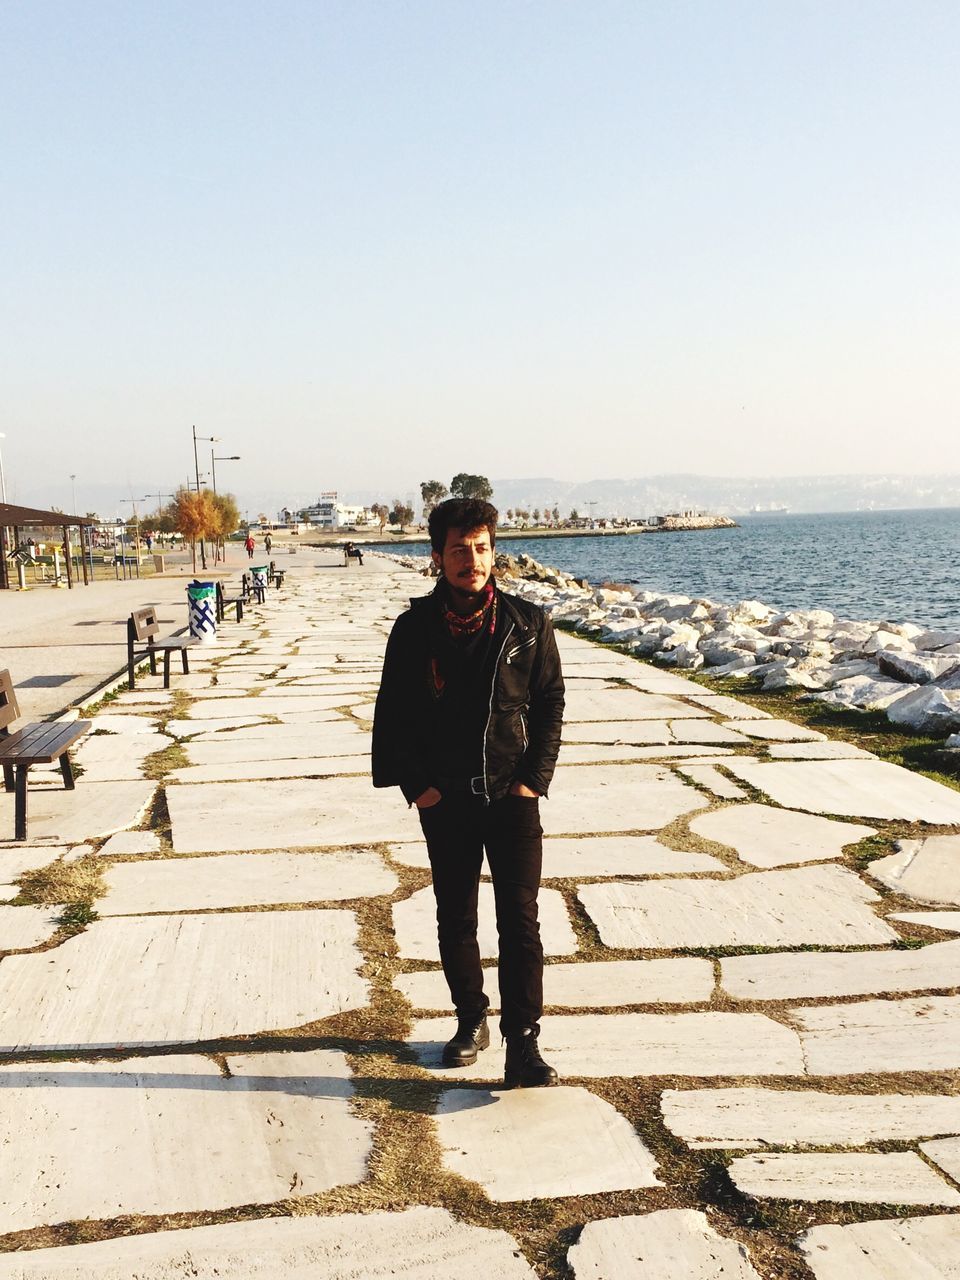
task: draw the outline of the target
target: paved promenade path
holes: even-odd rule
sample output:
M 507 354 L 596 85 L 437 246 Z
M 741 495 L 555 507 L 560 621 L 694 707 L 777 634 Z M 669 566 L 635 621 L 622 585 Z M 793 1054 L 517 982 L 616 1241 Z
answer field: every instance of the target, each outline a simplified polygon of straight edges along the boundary
M 0 796 L 0 1280 L 160 1280 L 167 1277 L 470 1280 L 894 1279 L 960 1277 L 960 793 L 691 682 L 565 634 L 560 637 L 569 697 L 563 748 L 551 798 L 542 804 L 546 844 L 541 920 L 548 961 L 542 1048 L 563 1079 L 558 1089 L 503 1092 L 500 1038 L 466 1071 L 441 1071 L 438 1050 L 453 1026 L 437 958 L 425 845 L 398 792 L 373 792 L 368 775 L 370 724 L 386 633 L 407 597 L 430 589 L 425 579 L 371 554 L 362 569 L 305 565 L 202 653 L 168 693 L 153 679 L 103 705 L 76 757 L 83 771 L 73 794 L 59 789 L 54 772 L 35 771 L 29 844 L 12 844 L 13 797 Z M 481 950 L 496 963 L 489 884 L 481 892 Z

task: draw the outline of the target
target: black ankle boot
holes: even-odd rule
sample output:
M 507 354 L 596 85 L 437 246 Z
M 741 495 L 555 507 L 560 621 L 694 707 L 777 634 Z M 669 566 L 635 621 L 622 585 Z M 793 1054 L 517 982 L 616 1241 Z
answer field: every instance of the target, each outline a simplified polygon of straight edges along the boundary
M 504 1084 L 506 1088 L 519 1087 L 543 1087 L 556 1085 L 558 1081 L 557 1071 L 544 1061 L 540 1053 L 537 1040 L 538 1032 L 531 1028 L 524 1028 L 520 1031 L 506 1036 L 506 1056 L 504 1074 Z
M 458 1019 L 457 1031 L 454 1036 L 443 1048 L 442 1061 L 445 1066 L 467 1066 L 477 1061 L 478 1051 L 486 1050 L 490 1043 L 490 1036 L 485 1013 L 478 1019 Z

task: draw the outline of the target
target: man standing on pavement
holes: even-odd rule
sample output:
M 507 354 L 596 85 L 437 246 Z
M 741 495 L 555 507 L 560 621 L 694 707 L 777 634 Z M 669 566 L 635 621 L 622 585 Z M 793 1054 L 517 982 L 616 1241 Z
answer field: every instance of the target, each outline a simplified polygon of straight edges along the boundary
M 542 1005 L 543 954 L 536 911 L 543 851 L 538 801 L 547 794 L 559 748 L 565 694 L 552 624 L 540 608 L 499 590 L 492 576 L 497 510 L 488 503 L 472 499 L 450 499 L 435 507 L 429 518 L 432 557 L 441 575 L 433 594 L 412 600 L 410 609 L 396 620 L 388 643 L 373 728 L 373 786 L 399 786 L 408 802 L 416 805 L 427 845 L 436 900 L 440 957 L 458 1019 L 457 1030 L 442 1052 L 445 1066 L 472 1064 L 490 1042 L 477 934 L 478 887 L 485 848 L 493 884 L 499 939 L 500 1027 L 506 1042 L 505 1085 L 533 1087 L 556 1084 L 557 1074 L 540 1056 L 537 1041 Z

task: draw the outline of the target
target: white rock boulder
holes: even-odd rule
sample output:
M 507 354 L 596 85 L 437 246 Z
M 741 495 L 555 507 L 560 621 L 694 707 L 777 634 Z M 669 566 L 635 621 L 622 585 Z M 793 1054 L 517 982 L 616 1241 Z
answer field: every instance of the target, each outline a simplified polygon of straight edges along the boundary
M 950 734 L 960 729 L 960 691 L 946 692 L 939 687 L 927 685 L 918 688 L 895 701 L 887 710 L 887 715 L 891 722 L 921 732 L 935 735 Z

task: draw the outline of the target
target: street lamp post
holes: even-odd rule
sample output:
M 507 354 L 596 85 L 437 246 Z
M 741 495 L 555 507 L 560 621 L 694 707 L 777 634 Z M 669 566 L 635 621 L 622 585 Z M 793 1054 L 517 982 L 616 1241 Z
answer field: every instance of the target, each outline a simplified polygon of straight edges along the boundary
M 75 483 L 76 479 L 76 474 L 72 473 L 69 478 L 71 479 L 72 487 L 72 492 L 73 514 L 78 515 L 76 497 L 76 487 Z
M 215 465 L 216 461 L 233 460 L 240 460 L 240 455 L 227 455 L 215 456 L 213 447 L 211 444 L 211 474 L 213 491 L 215 498 L 217 494 L 216 475 L 216 469 Z M 219 557 L 220 549 L 219 544 L 215 551 L 215 556 Z M 223 558 L 225 562 L 225 543 Z
M 2 456 L 2 449 L 0 449 L 0 501 L 6 504 L 6 498 L 5 481 Z M 5 439 L 5 433 L 0 432 L 0 440 Z
M 216 437 L 198 437 L 196 431 L 195 425 L 192 426 L 193 446 L 195 462 L 195 473 L 197 490 L 198 496 L 200 492 L 200 477 L 197 445 L 199 439 L 211 443 L 216 443 L 220 439 Z M 200 543 L 202 569 L 206 570 L 207 566 L 204 540 L 201 536 Z
M 211 467 L 212 483 L 214 495 L 217 495 L 216 474 L 215 465 L 216 461 L 233 460 L 241 460 L 241 455 L 227 455 L 215 456 L 213 448 L 211 446 Z

